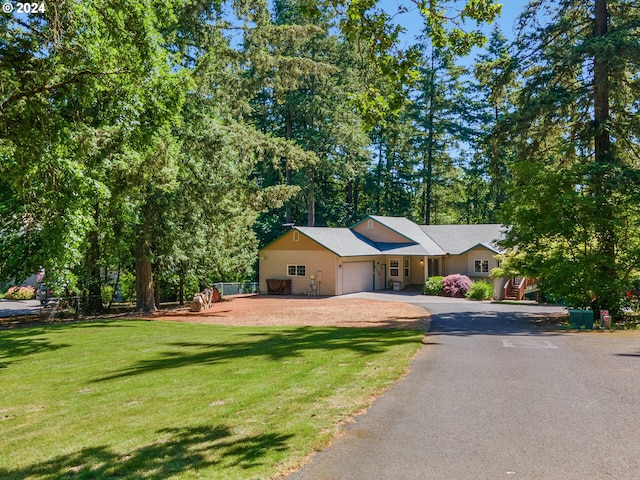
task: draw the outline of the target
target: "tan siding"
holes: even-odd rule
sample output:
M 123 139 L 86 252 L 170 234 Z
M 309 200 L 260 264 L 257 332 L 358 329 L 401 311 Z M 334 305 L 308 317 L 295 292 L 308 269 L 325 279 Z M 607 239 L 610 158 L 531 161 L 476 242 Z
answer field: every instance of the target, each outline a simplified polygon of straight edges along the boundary
M 374 228 L 370 230 L 367 228 L 368 224 L 368 219 L 353 228 L 354 231 L 375 242 L 394 243 L 414 243 L 399 234 L 375 221 L 373 223 Z
M 475 272 L 474 265 L 475 260 L 489 260 L 489 271 L 497 266 L 497 262 L 495 259 L 493 252 L 481 247 L 470 250 L 467 254 L 468 262 L 467 269 L 468 273 L 466 274 L 472 277 L 476 277 L 479 279 L 485 279 L 489 277 L 489 273 Z
M 325 250 L 296 251 L 292 250 L 277 250 L 269 248 L 260 251 L 259 273 L 260 287 L 260 292 L 267 293 L 267 285 L 266 280 L 270 278 L 292 279 L 292 294 L 303 295 L 310 291 L 311 274 L 315 275 L 317 271 L 322 271 L 322 279 L 320 283 L 320 295 L 336 295 L 335 254 Z M 287 265 L 304 265 L 306 269 L 306 277 L 287 276 Z
M 264 251 L 271 250 L 288 250 L 321 251 L 326 250 L 323 246 L 312 240 L 300 232 L 293 230 L 291 230 L 281 237 L 263 249 Z M 299 241 L 293 241 L 294 233 L 298 233 L 299 237 Z
M 423 257 L 411 257 L 411 270 L 410 272 L 411 274 L 409 282 L 411 284 L 418 285 L 422 285 L 425 280 L 425 271 L 424 260 Z M 421 265 L 420 260 L 423 260 Z
M 445 270 L 444 275 L 457 274 L 467 274 L 468 262 L 466 253 L 461 255 L 451 255 L 446 257 L 445 264 Z

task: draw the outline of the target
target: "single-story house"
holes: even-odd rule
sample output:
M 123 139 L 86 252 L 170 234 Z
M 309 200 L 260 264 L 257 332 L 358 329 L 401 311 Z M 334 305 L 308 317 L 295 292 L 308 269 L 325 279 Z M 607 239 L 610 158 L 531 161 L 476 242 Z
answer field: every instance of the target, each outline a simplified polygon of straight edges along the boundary
M 496 255 L 502 252 L 496 242 L 503 237 L 504 227 L 498 224 L 466 225 L 431 225 L 421 226 L 403 217 L 371 216 L 348 228 L 316 227 L 293 227 L 259 252 L 259 269 L 260 291 L 265 292 L 275 285 L 287 285 L 286 293 L 297 295 L 338 295 L 357 292 L 390 289 L 403 289 L 408 285 L 422 285 L 428 277 L 458 273 L 467 275 L 473 280 L 484 279 L 493 283 L 495 293 L 502 292 L 504 279 L 493 280 L 488 276 L 491 269 L 498 266 Z

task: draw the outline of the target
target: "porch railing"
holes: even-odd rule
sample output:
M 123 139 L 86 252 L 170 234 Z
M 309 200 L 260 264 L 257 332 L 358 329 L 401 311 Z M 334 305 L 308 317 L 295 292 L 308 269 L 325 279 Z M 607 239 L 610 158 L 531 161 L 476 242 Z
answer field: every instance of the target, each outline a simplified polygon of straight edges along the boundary
M 522 300 L 529 291 L 535 291 L 539 282 L 539 279 L 521 278 L 510 278 L 503 287 L 503 299 Z

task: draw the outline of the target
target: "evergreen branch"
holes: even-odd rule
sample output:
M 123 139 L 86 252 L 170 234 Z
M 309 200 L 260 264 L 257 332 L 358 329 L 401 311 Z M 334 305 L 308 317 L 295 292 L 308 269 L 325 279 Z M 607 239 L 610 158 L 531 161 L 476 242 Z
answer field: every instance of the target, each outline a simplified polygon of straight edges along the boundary
M 41 93 L 55 90 L 68 85 L 79 83 L 82 78 L 89 76 L 99 76 L 118 75 L 129 72 L 126 70 L 118 70 L 106 72 L 97 72 L 85 70 L 77 72 L 67 79 L 57 83 L 48 85 L 46 84 L 34 89 L 18 92 L 8 97 L 0 106 L 0 111 L 3 111 L 12 104 L 21 99 L 28 97 L 34 96 Z

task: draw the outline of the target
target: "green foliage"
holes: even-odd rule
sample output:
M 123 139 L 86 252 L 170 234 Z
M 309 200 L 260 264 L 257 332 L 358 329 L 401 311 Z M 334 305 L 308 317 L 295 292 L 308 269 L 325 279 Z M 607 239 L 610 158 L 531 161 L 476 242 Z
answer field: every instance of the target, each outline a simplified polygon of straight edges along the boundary
M 466 297 L 471 299 L 478 300 L 487 300 L 492 298 L 493 294 L 493 285 L 485 281 L 476 281 L 471 284 L 470 290 L 466 293 Z
M 253 279 L 257 246 L 273 238 L 284 222 L 347 226 L 371 211 L 418 217 L 422 178 L 415 174 L 424 131 L 413 127 L 408 107 L 412 89 L 420 79 L 420 51 L 400 46 L 402 29 L 376 0 L 310 2 L 305 0 L 223 1 L 88 0 L 48 3 L 44 15 L 0 16 L 0 227 L 0 271 L 4 277 L 25 278 L 43 265 L 52 288 L 88 291 L 98 311 L 108 275 L 137 264 L 139 307 L 154 308 L 152 276 L 161 287 L 184 289 L 186 284 Z M 468 0 L 459 11 L 436 2 L 418 4 L 436 44 L 448 43 L 455 54 L 482 40 L 476 32 L 463 33 L 457 24 L 467 19 L 490 21 L 500 9 L 489 0 Z M 436 181 L 439 192 L 463 192 L 444 147 L 437 152 L 446 168 Z M 371 171 L 371 132 L 381 148 L 380 171 Z M 433 202 L 442 219 L 459 219 L 447 201 Z M 381 200 L 375 189 L 384 186 Z
M 443 276 L 435 276 L 427 278 L 423 287 L 423 293 L 426 295 L 430 295 L 437 296 L 441 294 L 443 286 L 443 282 L 444 278 Z
M 135 301 L 136 297 L 136 282 L 135 275 L 130 272 L 123 272 L 120 276 L 120 290 L 123 302 L 131 302 Z
M 35 298 L 35 289 L 30 286 L 13 286 L 8 288 L 8 289 L 4 295 L 4 298 L 10 300 L 29 300 Z
M 406 373 L 411 359 L 420 348 L 423 332 L 356 328 L 244 328 L 169 322 L 121 321 L 0 331 L 2 418 L 0 433 L 4 445 L 0 474 L 3 480 L 23 479 L 37 475 L 43 478 L 69 478 L 73 466 L 73 477 L 98 479 L 168 477 L 181 480 L 197 477 L 211 479 L 239 479 L 273 478 L 289 472 L 313 452 L 324 448 L 334 436 L 336 424 L 370 405 L 371 398 Z
M 102 286 L 101 291 L 102 298 L 101 298 L 103 305 L 108 305 L 113 299 L 114 291 L 114 287 L 110 285 L 104 285 L 106 286 Z
M 640 252 L 640 193 L 637 188 L 640 172 L 637 151 L 640 128 L 637 122 L 628 120 L 637 117 L 637 99 L 640 94 L 640 84 L 629 80 L 639 69 L 640 48 L 634 39 L 639 14 L 633 2 L 608 2 L 607 24 L 611 35 L 595 37 L 593 11 L 582 2 L 545 2 L 553 23 L 544 26 L 534 25 L 521 33 L 518 47 L 521 53 L 517 63 L 523 82 L 514 111 L 504 118 L 500 128 L 508 134 L 502 141 L 513 143 L 517 160 L 512 165 L 513 181 L 508 192 L 511 200 L 505 210 L 507 222 L 512 225 L 505 245 L 519 252 L 514 265 L 524 275 L 539 278 L 546 291 L 576 307 L 605 308 L 618 315 L 625 292 L 625 285 L 637 267 L 637 259 Z M 594 109 L 594 99 L 607 93 L 609 107 Z M 522 21 L 538 7 L 541 2 L 532 2 Z M 594 117 L 595 111 L 608 115 L 604 122 Z M 596 64 L 599 68 L 584 68 Z

